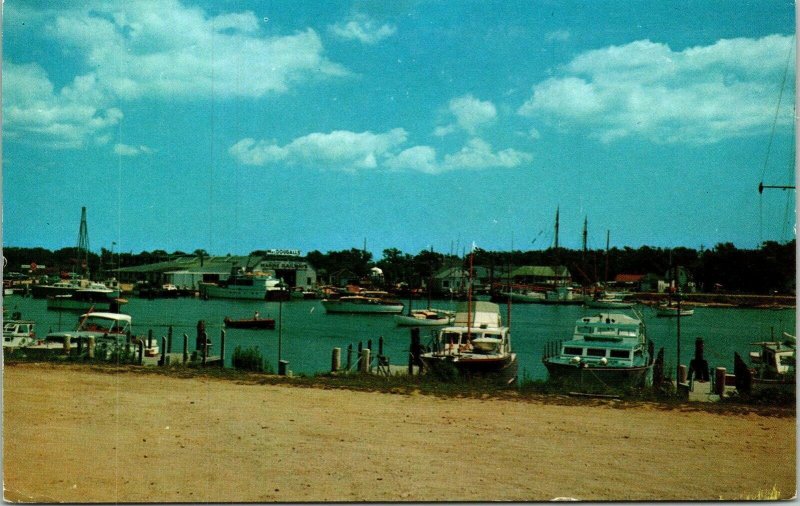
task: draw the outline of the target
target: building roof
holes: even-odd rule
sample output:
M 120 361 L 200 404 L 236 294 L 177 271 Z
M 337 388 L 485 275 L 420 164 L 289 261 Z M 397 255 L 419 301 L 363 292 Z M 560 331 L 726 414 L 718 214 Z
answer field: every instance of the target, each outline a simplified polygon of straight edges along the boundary
M 518 277 L 531 277 L 554 278 L 561 278 L 570 277 L 570 273 L 566 266 L 558 265 L 560 266 L 522 266 L 512 271 L 511 276 L 515 278 Z
M 120 268 L 119 272 L 147 273 L 152 272 L 164 272 L 177 271 L 200 272 L 229 273 L 234 266 L 244 267 L 248 265 L 252 266 L 256 265 L 261 261 L 261 257 L 235 256 L 214 256 L 204 257 L 201 266 L 201 261 L 199 257 L 195 256 L 186 256 L 182 257 L 178 257 L 169 261 L 130 267 Z
M 615 282 L 622 283 L 635 283 L 640 281 L 644 278 L 644 274 L 627 274 L 623 273 L 617 275 L 614 279 Z

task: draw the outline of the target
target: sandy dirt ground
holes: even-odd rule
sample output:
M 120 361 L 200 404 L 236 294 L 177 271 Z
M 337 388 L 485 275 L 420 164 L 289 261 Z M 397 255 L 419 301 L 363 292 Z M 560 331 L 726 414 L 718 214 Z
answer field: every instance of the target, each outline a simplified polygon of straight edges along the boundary
M 796 488 L 796 417 L 755 414 L 720 414 L 689 407 L 669 410 L 657 405 L 628 406 L 614 401 L 597 405 L 559 405 L 537 401 L 445 398 L 415 394 L 372 393 L 316 388 L 246 384 L 211 378 L 181 378 L 129 372 L 103 373 L 76 366 L 25 364 L 4 367 L 4 483 L 6 500 L 46 502 L 153 502 L 432 501 L 547 500 L 559 497 L 593 500 L 739 499 L 777 487 L 783 499 L 794 495 Z

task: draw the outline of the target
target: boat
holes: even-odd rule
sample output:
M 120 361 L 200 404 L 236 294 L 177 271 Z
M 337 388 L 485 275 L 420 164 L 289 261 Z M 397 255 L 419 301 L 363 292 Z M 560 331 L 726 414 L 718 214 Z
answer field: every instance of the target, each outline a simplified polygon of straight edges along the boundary
M 622 296 L 616 294 L 606 293 L 595 293 L 594 295 L 585 297 L 583 302 L 586 307 L 597 309 L 623 309 L 632 308 L 635 304 L 635 302 L 624 300 Z
M 661 317 L 665 317 L 690 316 L 694 314 L 694 308 L 691 306 L 681 306 L 680 312 L 677 305 L 667 304 L 659 304 L 656 308 L 656 316 Z
M 62 280 L 51 285 L 39 284 L 31 284 L 31 293 L 34 298 L 41 298 L 52 297 L 58 295 L 69 295 L 82 288 L 81 283 L 77 280 Z
M 256 330 L 257 329 L 274 329 L 276 323 L 274 319 L 268 318 L 263 319 L 256 316 L 254 318 L 248 319 L 240 319 L 234 320 L 228 317 L 223 320 L 225 327 L 229 328 L 248 329 Z
M 430 346 L 430 351 L 419 354 L 424 370 L 432 371 L 449 366 L 454 367 L 460 375 L 467 377 L 483 376 L 493 378 L 504 384 L 513 383 L 516 379 L 518 365 L 516 354 L 512 352 L 509 328 L 502 325 L 498 304 L 484 301 L 458 303 L 453 324 L 441 329 L 436 334 Z
M 755 342 L 750 344 L 758 347 L 758 351 L 750 351 L 749 356 L 751 366 L 747 365 L 738 353 L 734 353 L 734 369 L 736 388 L 740 393 L 749 394 L 760 392 L 769 389 L 776 389 L 781 391 L 794 393 L 796 389 L 796 337 L 784 332 L 783 341 L 769 341 Z
M 582 297 L 574 297 L 574 289 L 570 286 L 560 285 L 546 291 L 543 299 L 534 302 L 545 304 L 576 305 L 581 305 L 584 301 Z
M 215 283 L 199 283 L 200 294 L 204 298 L 226 298 L 235 299 L 266 300 L 268 290 L 284 290 L 277 287 L 282 281 L 274 276 L 262 273 L 246 273 L 241 269 L 238 270 L 234 269 L 231 274 L 226 280 Z
M 33 344 L 37 341 L 35 333 L 35 322 L 30 320 L 13 319 L 15 320 L 5 321 L 3 325 L 3 348 L 21 348 Z
M 69 295 L 56 295 L 48 298 L 47 303 L 47 308 L 52 310 L 103 311 L 114 312 L 118 310 L 120 305 L 127 303 L 127 299 L 119 298 L 119 291 L 110 289 L 99 283 L 92 283 L 89 288 L 80 289 Z
M 403 303 L 397 300 L 389 298 L 389 293 L 382 291 L 363 291 L 356 295 L 344 296 L 334 299 L 323 299 L 321 302 L 327 313 L 364 313 L 385 314 L 402 313 L 404 307 Z
M 545 292 L 541 291 L 530 290 L 510 291 L 500 291 L 500 296 L 502 300 L 510 300 L 515 303 L 534 303 L 543 301 L 546 297 Z
M 81 315 L 75 331 L 51 332 L 44 339 L 26 348 L 26 353 L 49 352 L 63 349 L 64 340 L 69 336 L 72 347 L 80 345 L 87 349 L 89 338 L 93 338 L 95 342 L 96 357 L 105 358 L 109 357 L 113 351 L 121 351 L 127 348 L 127 353 L 135 353 L 137 346 L 132 335 L 132 320 L 131 315 L 106 312 L 90 312 Z M 158 355 L 159 350 L 157 338 L 149 343 L 144 339 L 143 353 L 148 356 Z
M 619 313 L 601 313 L 596 315 L 582 317 L 576 321 L 572 339 L 548 344 L 543 355 L 543 362 L 548 371 L 550 380 L 564 380 L 582 385 L 591 384 L 612 387 L 621 387 L 628 386 L 641 387 L 651 385 L 654 360 L 651 342 L 646 339 L 644 322 L 639 315 L 635 317 Z
M 453 323 L 455 313 L 451 311 L 440 310 L 436 309 L 422 309 L 420 310 L 413 310 L 406 314 L 394 315 L 394 320 L 398 326 L 432 326 L 447 325 Z

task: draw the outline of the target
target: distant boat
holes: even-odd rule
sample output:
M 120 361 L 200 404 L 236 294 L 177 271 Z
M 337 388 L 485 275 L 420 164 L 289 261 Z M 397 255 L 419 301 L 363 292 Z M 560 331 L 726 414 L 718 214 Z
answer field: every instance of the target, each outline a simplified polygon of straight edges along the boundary
M 41 298 L 52 297 L 58 295 L 69 295 L 82 288 L 78 280 L 62 280 L 51 285 L 37 284 L 31 284 L 31 293 L 34 298 Z
M 694 308 L 690 306 L 682 306 L 679 312 L 677 305 L 665 304 L 659 304 L 656 308 L 656 315 L 659 317 L 665 317 L 690 316 L 694 314 Z
M 277 291 L 283 292 L 284 290 L 277 285 L 281 285 L 281 280 L 266 274 L 262 274 L 246 273 L 240 270 L 232 272 L 230 276 L 225 280 L 217 283 L 201 283 L 199 285 L 201 296 L 205 298 L 222 298 L 256 300 L 279 300 L 277 292 L 274 299 L 268 296 L 268 292 Z M 286 293 L 286 299 L 288 299 L 288 290 Z
M 94 283 L 88 288 L 80 289 L 69 295 L 59 295 L 48 297 L 47 304 L 47 308 L 53 310 L 102 311 L 116 312 L 120 305 L 127 303 L 127 300 L 118 297 L 120 291 L 107 288 L 102 284 Z
M 500 297 L 506 300 L 510 298 L 512 302 L 519 303 L 534 303 L 542 301 L 546 298 L 545 293 L 541 291 L 528 290 L 516 291 L 513 290 L 509 291 L 500 292 Z
M 35 322 L 28 320 L 18 320 L 13 320 L 5 321 L 3 327 L 3 348 L 20 348 L 28 346 L 36 342 L 35 327 Z
M 403 315 L 394 315 L 395 322 L 400 326 L 434 326 L 447 325 L 452 323 L 454 319 L 454 313 L 451 311 L 432 309 L 423 309 L 419 310 L 412 310 L 409 314 Z
M 622 309 L 631 308 L 636 304 L 633 302 L 624 300 L 625 294 L 605 292 L 603 293 L 595 293 L 594 296 L 588 296 L 584 298 L 584 304 L 586 307 L 600 309 Z
M 576 321 L 572 339 L 550 344 L 543 355 L 543 361 L 551 379 L 566 379 L 583 385 L 589 383 L 614 387 L 629 386 L 645 386 L 652 383 L 652 373 L 654 362 L 650 343 L 646 338 L 644 324 L 640 318 L 634 317 L 619 313 L 602 313 L 592 316 L 582 317 Z
M 336 299 L 323 299 L 321 302 L 327 313 L 363 313 L 386 314 L 401 313 L 404 307 L 403 303 L 397 300 L 389 298 L 389 293 L 380 291 L 363 291 L 357 295 L 347 296 L 343 296 Z
M 274 329 L 276 323 L 274 319 L 269 318 L 263 319 L 256 317 L 249 319 L 242 319 L 234 320 L 226 316 L 223 321 L 226 327 L 230 328 L 249 329 Z
M 796 389 L 796 337 L 784 332 L 784 341 L 756 342 L 750 344 L 759 347 L 758 351 L 750 351 L 749 356 L 752 365 L 748 366 L 738 353 L 734 353 L 734 370 L 736 387 L 739 392 L 749 394 L 769 389 L 774 389 L 794 393 Z
M 428 370 L 432 370 L 449 365 L 453 367 L 463 376 L 486 376 L 494 378 L 505 384 L 515 382 L 518 366 L 516 354 L 512 352 L 509 328 L 502 325 L 499 306 L 491 301 L 459 302 L 453 324 L 443 328 L 438 332 L 431 346 L 431 350 L 419 355 L 424 367 Z

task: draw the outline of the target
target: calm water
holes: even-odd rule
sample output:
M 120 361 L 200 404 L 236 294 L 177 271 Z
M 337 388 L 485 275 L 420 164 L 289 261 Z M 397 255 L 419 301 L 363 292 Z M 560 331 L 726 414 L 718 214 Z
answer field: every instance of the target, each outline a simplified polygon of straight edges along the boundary
M 174 327 L 173 353 L 181 351 L 183 333 L 188 334 L 190 351 L 194 349 L 197 321 L 203 318 L 214 347 L 212 352 L 218 352 L 223 317 L 250 318 L 257 309 L 262 316 L 278 319 L 279 309 L 282 313 L 281 358 L 289 361 L 289 369 L 296 373 L 327 372 L 330 367 L 331 349 L 341 346 L 344 365 L 347 345 L 372 340 L 375 350 L 380 336 L 384 337 L 384 353 L 389 356 L 392 364 L 406 364 L 410 339 L 409 328 L 396 326 L 391 315 L 328 315 L 318 300 L 285 302 L 279 306 L 277 302 L 192 299 L 188 298 L 147 300 L 131 297 L 122 310 L 132 316 L 135 334 L 143 336 L 152 328 L 155 337 L 165 336 L 169 325 Z M 794 309 L 774 310 L 696 308 L 694 316 L 681 318 L 681 362 L 687 364 L 693 354 L 695 337 L 705 338 L 705 356 L 712 367 L 722 366 L 732 370 L 734 350 L 744 355 L 752 341 L 769 339 L 773 331 L 777 339 L 784 330 L 795 335 L 796 315 Z M 598 309 L 585 309 L 580 306 L 558 306 L 531 304 L 512 305 L 512 343 L 520 363 L 520 376 L 543 380 L 548 375 L 541 361 L 542 346 L 550 340 L 569 339 L 576 319 L 587 314 L 598 314 Z M 43 336 L 50 331 L 75 329 L 79 315 L 73 312 L 48 311 L 45 300 L 12 295 L 4 299 L 3 305 L 9 312 L 20 311 L 23 317 L 37 322 L 37 335 Z M 272 366 L 277 371 L 279 330 L 260 331 L 228 329 L 226 333 L 226 364 L 230 366 L 230 356 L 235 346 L 257 347 Z M 658 348 L 664 347 L 670 371 L 675 363 L 677 319 L 657 318 L 654 310 L 640 305 L 650 337 Z M 433 307 L 452 310 L 456 304 L 450 301 L 434 301 Z M 430 330 L 422 328 L 422 341 L 427 344 Z M 414 307 L 424 307 L 425 302 L 415 300 Z M 501 304 L 501 313 L 506 321 L 506 306 Z

